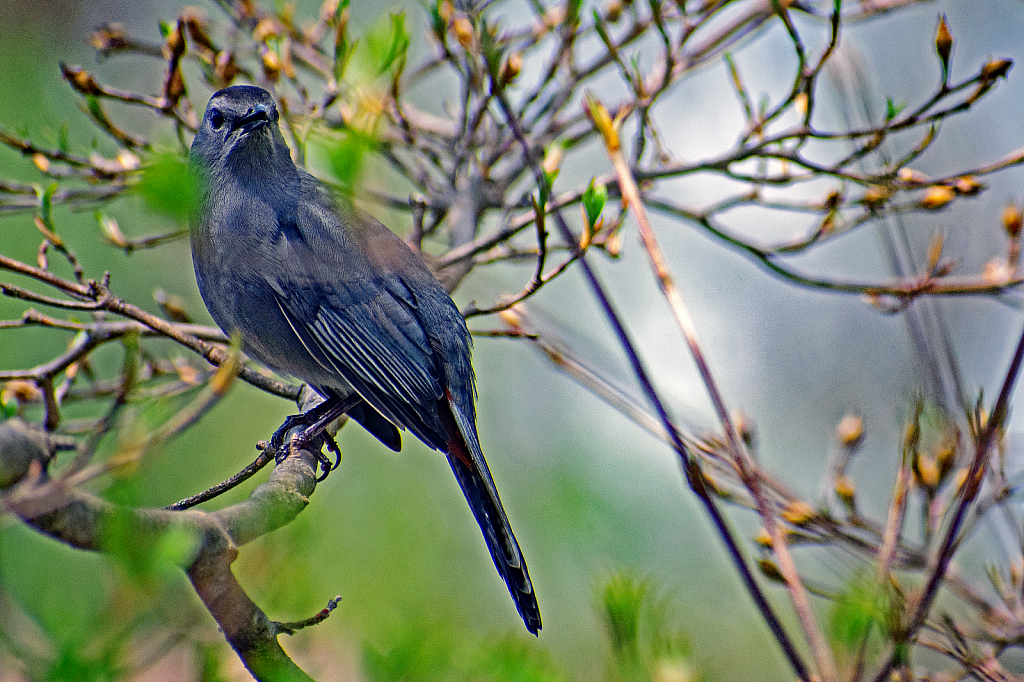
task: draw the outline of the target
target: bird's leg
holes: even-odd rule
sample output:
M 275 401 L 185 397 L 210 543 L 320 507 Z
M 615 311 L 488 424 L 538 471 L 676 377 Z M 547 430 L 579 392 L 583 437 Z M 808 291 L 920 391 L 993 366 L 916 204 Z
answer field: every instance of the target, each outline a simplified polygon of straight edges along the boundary
M 336 466 L 340 458 L 340 451 L 334 439 L 324 431 L 326 427 L 356 405 L 361 399 L 358 394 L 353 393 L 344 397 L 333 396 L 304 413 L 289 416 L 272 437 L 269 447 L 274 449 L 278 463 L 286 457 L 291 449 L 284 447 L 286 434 L 296 427 L 305 426 L 303 430 L 292 438 L 290 445 L 294 445 L 296 449 L 306 449 L 318 436 L 323 435 L 329 449 L 335 453 L 336 459 L 334 464 L 316 448 L 314 452 L 323 471 L 320 481 Z
M 277 464 L 283 460 L 289 451 L 284 445 L 284 440 L 288 431 L 299 426 L 306 426 L 292 441 L 298 450 L 307 448 L 318 435 L 322 435 L 330 451 L 335 453 L 334 464 L 316 448 L 314 453 L 323 472 L 318 478 L 318 482 L 323 480 L 340 462 L 340 450 L 334 438 L 324 430 L 326 426 L 353 407 L 359 400 L 358 394 L 353 394 L 344 398 L 334 397 L 327 399 L 305 413 L 289 416 L 281 427 L 275 433 L 270 443 L 255 461 L 240 472 L 229 479 L 203 492 L 168 506 L 164 509 L 178 511 L 190 508 L 221 494 L 245 481 L 270 462 L 270 457 L 267 453 L 274 453 Z

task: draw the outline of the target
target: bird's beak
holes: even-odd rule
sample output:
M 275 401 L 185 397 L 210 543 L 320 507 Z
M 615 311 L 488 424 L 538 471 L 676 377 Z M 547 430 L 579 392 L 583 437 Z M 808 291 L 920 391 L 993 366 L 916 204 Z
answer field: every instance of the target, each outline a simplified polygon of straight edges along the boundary
M 263 127 L 273 120 L 275 112 L 272 106 L 260 104 L 255 106 L 243 116 L 236 119 L 233 128 L 240 129 L 246 134 Z

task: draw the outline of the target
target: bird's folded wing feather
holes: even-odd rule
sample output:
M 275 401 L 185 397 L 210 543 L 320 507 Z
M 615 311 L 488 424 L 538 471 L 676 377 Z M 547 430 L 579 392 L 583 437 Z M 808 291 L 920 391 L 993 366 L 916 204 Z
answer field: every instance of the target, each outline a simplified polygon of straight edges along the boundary
M 427 443 L 443 450 L 445 442 L 444 430 L 436 413 L 436 403 L 444 394 L 444 371 L 431 343 L 420 317 L 419 302 L 399 274 L 392 273 L 358 276 L 364 269 L 340 260 L 337 253 L 318 253 L 317 241 L 298 239 L 312 227 L 305 222 L 319 220 L 325 214 L 318 212 L 301 214 L 297 232 L 287 240 L 295 262 L 308 264 L 303 270 L 290 269 L 288 275 L 277 272 L 267 275 L 277 296 L 280 309 L 314 361 L 325 369 L 324 376 L 339 375 L 375 409 L 398 426 L 407 428 Z

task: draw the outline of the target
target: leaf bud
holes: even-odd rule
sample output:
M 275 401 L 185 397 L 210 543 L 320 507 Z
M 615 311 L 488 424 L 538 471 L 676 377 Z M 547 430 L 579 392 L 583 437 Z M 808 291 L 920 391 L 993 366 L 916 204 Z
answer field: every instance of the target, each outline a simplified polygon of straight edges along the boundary
M 766 558 L 763 558 L 758 561 L 758 566 L 762 574 L 768 579 L 774 582 L 782 583 L 786 582 L 784 577 L 777 565 L 772 561 Z
M 517 78 L 522 68 L 522 54 L 517 51 L 513 51 L 503 65 L 500 78 L 500 83 L 504 86 L 509 84 Z
M 781 513 L 782 518 L 792 525 L 801 526 L 805 525 L 815 518 L 816 513 L 812 506 L 803 500 L 794 500 L 785 507 Z
M 842 474 L 836 477 L 834 488 L 836 494 L 839 499 L 847 508 L 850 513 L 855 514 L 855 500 L 856 490 L 853 481 L 846 474 Z
M 958 194 L 966 196 L 972 196 L 978 194 L 985 186 L 974 177 L 969 175 L 956 179 L 954 186 Z
M 944 74 L 948 72 L 949 61 L 954 41 L 949 29 L 945 14 L 941 14 L 935 38 L 935 49 L 941 63 Z
M 60 63 L 63 76 L 72 86 L 75 90 L 84 95 L 98 96 L 102 94 L 102 90 L 93 76 L 80 67 Z
M 1024 227 L 1024 218 L 1020 209 L 1015 202 L 1011 200 L 1007 204 L 1002 213 L 1002 221 L 1004 229 L 1010 237 L 1016 238 L 1020 235 L 1022 227 Z
M 955 192 L 951 187 L 944 185 L 938 185 L 929 188 L 920 202 L 920 206 L 927 210 L 938 210 L 943 208 L 953 200 L 955 196 Z
M 861 201 L 864 205 L 871 209 L 878 209 L 892 196 L 893 190 L 889 187 L 878 185 L 872 185 L 866 189 Z
M 980 75 L 982 81 L 991 81 L 1001 77 L 1005 77 L 1007 73 L 1013 64 L 1012 60 L 1006 59 L 992 60 L 986 63 L 982 68 Z
M 847 414 L 841 420 L 836 428 L 836 434 L 840 444 L 845 448 L 856 448 L 861 444 L 865 433 L 863 417 L 855 414 Z
M 929 181 L 928 177 L 919 171 L 909 168 L 904 167 L 898 171 L 897 176 L 902 182 L 911 187 L 929 185 Z
M 475 32 L 472 23 L 468 18 L 463 16 L 454 20 L 452 27 L 454 33 L 457 40 L 466 50 L 470 50 L 475 41 Z

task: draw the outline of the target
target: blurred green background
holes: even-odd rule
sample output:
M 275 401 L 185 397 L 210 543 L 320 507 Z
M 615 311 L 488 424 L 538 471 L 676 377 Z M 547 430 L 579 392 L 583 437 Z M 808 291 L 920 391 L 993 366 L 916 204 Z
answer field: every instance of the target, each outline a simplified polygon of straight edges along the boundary
M 402 453 L 392 454 L 358 428 L 344 428 L 339 439 L 345 458 L 294 523 L 242 549 L 235 571 L 250 596 L 275 620 L 308 618 L 338 593 L 344 600 L 327 622 L 282 641 L 286 649 L 315 679 L 621 679 L 635 674 L 614 661 L 602 614 L 609 579 L 615 589 L 644 597 L 642 637 L 671 632 L 659 650 L 678 667 L 664 669 L 664 679 L 783 680 L 792 677 L 685 485 L 671 451 L 559 373 L 523 342 L 480 338 L 475 350 L 482 444 L 535 582 L 545 623 L 538 640 L 526 634 L 479 538 L 478 530 L 444 459 L 407 435 Z M 848 410 L 858 409 L 867 419 L 869 439 L 854 471 L 868 508 L 885 506 L 902 418 L 921 377 L 900 317 L 884 317 L 858 300 L 805 292 L 776 282 L 748 262 L 695 232 L 674 225 L 661 234 L 729 401 L 754 419 L 763 462 L 798 489 L 813 495 L 833 448 L 833 427 Z M 71 550 L 4 517 L 0 531 L 0 584 L 5 600 L 0 680 L 21 679 L 12 656 L 26 653 L 51 664 L 31 671 L 53 679 L 104 679 L 111 669 L 133 679 L 247 679 L 181 574 L 134 579 L 128 562 Z M 84 65 L 111 86 L 148 91 L 158 82 L 162 63 L 114 58 L 97 63 L 85 37 L 99 22 L 120 21 L 134 34 L 159 41 L 158 20 L 174 20 L 182 6 L 171 2 L 49 2 L 6 0 L 0 12 L 0 125 L 52 145 L 64 125 L 75 149 L 88 149 L 96 136 L 76 107 L 79 100 L 61 79 L 58 61 Z M 932 89 L 936 67 L 931 44 L 937 13 L 946 11 L 957 42 L 953 72 L 973 73 L 988 56 L 1020 59 L 1024 9 L 1019 2 L 937 2 L 847 30 L 843 48 L 863 61 L 880 94 L 914 102 Z M 200 424 L 147 460 L 136 478 L 97 483 L 108 498 L 160 507 L 224 479 L 255 458 L 254 441 L 266 438 L 294 406 L 240 384 Z M 678 417 L 699 429 L 714 427 L 710 410 L 630 231 L 623 260 L 600 264 Z M 156 312 L 155 288 L 181 296 L 197 321 L 210 321 L 194 284 L 187 240 L 127 256 L 102 244 L 94 215 L 59 209 L 54 220 L 92 278 L 109 270 L 118 293 Z M 1022 79 L 1015 73 L 978 111 L 944 126 L 942 142 L 920 170 L 935 174 L 994 159 L 1022 145 Z M 694 158 L 731 145 L 742 114 L 718 67 L 686 80 L 675 95 L 680 125 L 664 132 L 671 146 Z M 989 386 L 1002 373 L 1015 327 L 1007 309 L 981 300 L 946 302 L 968 387 Z M 543 292 L 534 305 L 552 328 L 626 384 L 630 379 L 580 281 L 573 274 Z M 1000 237 L 998 215 L 1010 195 L 1022 196 L 1019 169 L 1002 174 L 980 198 L 943 214 L 948 251 L 962 254 L 967 268 L 986 261 Z M 774 29 L 736 55 L 752 92 L 779 93 L 789 85 L 790 59 L 785 35 Z M 53 356 L 69 338 L 39 329 L 0 331 L 0 368 L 25 367 Z M 806 267 L 885 276 L 874 237 L 868 232 L 808 261 Z M 131 198 L 103 208 L 130 238 L 172 230 L 176 225 Z M 29 214 L 0 216 L 3 252 L 32 263 L 40 239 Z M 459 304 L 520 290 L 528 269 L 474 275 L 455 295 Z M 27 159 L 0 148 L 3 177 L 38 182 L 41 178 Z M 684 200 L 708 204 L 722 188 L 680 180 L 674 186 Z M 405 5 L 416 51 L 427 49 L 424 11 L 413 3 Z M 564 171 L 559 183 L 582 181 L 607 163 L 598 155 Z M 372 25 L 380 8 L 354 2 L 355 31 Z M 840 583 L 848 570 L 833 556 L 814 570 Z M 0 298 L 0 320 L 19 317 L 25 306 Z M 116 110 L 156 137 L 146 113 Z M 748 539 L 757 531 L 753 518 L 740 514 L 737 527 Z M 380 213 L 401 234 L 408 218 Z M 834 93 L 829 103 L 838 122 L 844 105 Z M 199 655 L 180 641 L 202 641 Z M 209 93 L 190 93 L 200 108 Z M 317 5 L 306 2 L 298 13 L 313 14 Z

